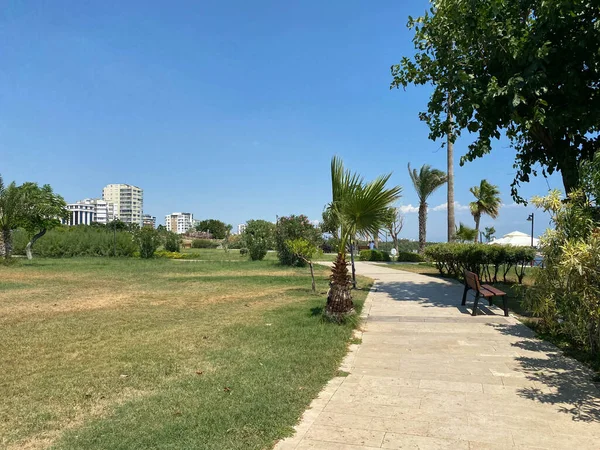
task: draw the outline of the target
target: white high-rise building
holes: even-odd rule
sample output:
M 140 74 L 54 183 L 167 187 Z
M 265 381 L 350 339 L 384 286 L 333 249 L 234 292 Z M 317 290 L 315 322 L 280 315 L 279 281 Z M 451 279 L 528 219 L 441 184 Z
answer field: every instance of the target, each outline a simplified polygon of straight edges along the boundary
M 69 215 L 67 219 L 63 220 L 63 224 L 70 225 L 81 225 L 79 224 L 89 225 L 95 222 L 103 224 L 106 224 L 114 220 L 115 215 L 114 213 L 115 209 L 112 203 L 99 199 L 85 199 L 74 203 L 67 204 L 67 210 L 69 211 Z
M 247 225 L 245 223 L 243 224 L 238 224 L 237 229 L 237 234 L 242 234 L 245 230 Z
M 189 229 L 193 228 L 194 223 L 193 214 L 191 213 L 176 212 L 165 216 L 165 226 L 168 231 L 172 231 L 178 234 L 186 233 Z
M 143 222 L 143 190 L 136 186 L 125 184 L 110 184 L 103 188 L 103 200 L 115 204 L 115 217 L 126 223 L 135 223 L 142 226 Z

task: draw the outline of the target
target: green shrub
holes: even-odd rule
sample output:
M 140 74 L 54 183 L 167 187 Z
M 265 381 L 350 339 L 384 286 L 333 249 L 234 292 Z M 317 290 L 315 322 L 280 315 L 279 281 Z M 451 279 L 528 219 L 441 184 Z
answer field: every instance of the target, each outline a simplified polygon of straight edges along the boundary
M 248 249 L 246 248 L 241 248 L 240 251 L 240 255 L 243 256 L 247 255 L 248 253 Z
M 288 217 L 279 217 L 275 230 L 275 245 L 280 263 L 284 265 L 295 266 L 304 266 L 308 264 L 292 252 L 286 243 L 290 241 L 294 241 L 298 239 L 303 239 L 308 242 L 313 246 L 318 247 L 323 241 L 321 233 L 318 228 L 311 224 L 307 216 L 303 215 L 296 216 L 292 215 Z
M 424 262 L 425 258 L 421 255 L 417 253 L 409 252 L 399 252 L 397 255 L 397 261 L 400 262 Z
M 359 254 L 359 261 L 390 261 L 390 257 L 388 252 L 377 250 L 362 250 Z
M 218 241 L 206 239 L 194 239 L 192 242 L 192 248 L 196 248 L 213 249 L 218 247 L 219 243 Z
M 173 232 L 167 232 L 165 238 L 165 242 L 164 247 L 166 251 L 171 252 L 180 252 L 180 245 L 181 241 L 179 235 Z
M 273 223 L 263 220 L 249 220 L 243 235 L 243 242 L 248 251 L 251 260 L 262 260 L 265 256 L 269 248 L 271 248 L 273 243 L 274 230 L 275 226 Z
M 61 227 L 48 231 L 45 236 L 38 240 L 34 248 L 34 255 L 41 257 L 65 257 L 88 256 L 107 256 L 132 257 L 137 250 L 137 246 L 132 233 L 126 230 L 114 230 L 106 227 L 82 226 Z M 24 250 L 27 243 L 27 234 L 22 230 L 17 230 L 14 234 L 14 254 L 24 254 Z
M 136 232 L 135 236 L 139 247 L 140 257 L 145 259 L 152 258 L 155 252 L 161 244 L 161 238 L 160 233 L 156 230 L 152 228 L 148 227 L 143 227 Z
M 521 284 L 525 271 L 525 266 L 535 258 L 536 249 L 527 247 L 501 246 L 470 243 L 444 243 L 427 246 L 424 252 L 427 259 L 434 262 L 440 273 L 462 279 L 464 269 L 476 273 L 479 277 L 488 282 L 497 282 L 500 269 L 502 269 L 503 279 L 506 283 L 506 276 L 512 268 Z

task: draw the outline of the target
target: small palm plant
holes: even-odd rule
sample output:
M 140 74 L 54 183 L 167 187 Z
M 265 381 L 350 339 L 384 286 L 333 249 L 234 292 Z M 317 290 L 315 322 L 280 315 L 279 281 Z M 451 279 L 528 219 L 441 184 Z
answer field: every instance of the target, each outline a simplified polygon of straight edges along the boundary
M 23 192 L 16 185 L 14 181 L 6 187 L 0 175 L 0 256 L 4 256 L 7 260 L 11 257 L 12 249 L 12 231 L 18 227 L 23 213 Z
M 470 203 L 470 209 L 475 222 L 475 229 L 476 231 L 475 242 L 478 242 L 481 216 L 485 214 L 489 215 L 493 219 L 497 218 L 499 214 L 499 209 L 501 205 L 500 193 L 498 187 L 489 183 L 486 179 L 481 181 L 480 185 L 470 188 L 470 192 L 474 195 L 476 200 Z
M 332 269 L 330 288 L 327 300 L 326 313 L 329 317 L 339 320 L 347 313 L 351 312 L 353 308 L 352 298 L 350 288 L 352 281 L 346 261 L 346 248 L 353 238 L 360 234 L 375 234 L 383 227 L 388 216 L 388 207 L 399 198 L 401 190 L 399 186 L 388 188 L 386 186 L 391 174 L 381 176 L 370 182 L 366 183 L 362 177 L 345 169 L 341 159 L 334 157 L 331 162 L 332 192 L 332 202 L 328 205 L 328 209 L 335 218 L 335 222 L 339 228 L 339 236 L 338 253 Z
M 419 171 L 412 169 L 409 162 L 408 170 L 419 199 L 419 253 L 423 253 L 425 247 L 426 239 L 427 203 L 428 197 L 437 189 L 447 182 L 448 178 L 445 172 L 437 169 L 432 169 L 430 165 L 423 165 Z

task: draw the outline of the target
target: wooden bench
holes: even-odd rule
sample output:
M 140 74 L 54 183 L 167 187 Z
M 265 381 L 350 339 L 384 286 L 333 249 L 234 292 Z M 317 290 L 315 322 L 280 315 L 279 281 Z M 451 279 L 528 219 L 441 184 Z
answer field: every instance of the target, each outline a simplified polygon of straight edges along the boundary
M 508 306 L 506 293 L 487 284 L 481 285 L 478 275 L 472 272 L 464 270 L 465 286 L 461 304 L 463 307 L 466 303 L 466 297 L 469 289 L 475 291 L 475 297 L 472 315 L 476 317 L 479 299 L 480 297 L 487 298 L 490 306 L 493 304 L 492 301 L 493 297 L 500 296 L 503 300 L 504 315 L 508 317 Z

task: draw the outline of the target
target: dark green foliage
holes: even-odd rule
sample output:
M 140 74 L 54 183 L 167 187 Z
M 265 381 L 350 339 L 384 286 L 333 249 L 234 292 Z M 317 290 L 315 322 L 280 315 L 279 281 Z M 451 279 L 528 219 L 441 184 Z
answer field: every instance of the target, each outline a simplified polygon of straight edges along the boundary
M 155 252 L 161 244 L 161 238 L 160 233 L 156 230 L 152 228 L 148 227 L 143 227 L 135 233 L 135 239 L 138 245 L 139 249 L 140 257 L 145 259 L 152 258 Z
M 165 242 L 164 247 L 166 251 L 171 252 L 179 252 L 180 250 L 180 243 L 181 241 L 179 235 L 173 232 L 166 232 L 165 237 Z
M 399 262 L 424 262 L 425 258 L 421 255 L 417 253 L 409 252 L 398 252 L 396 260 Z
M 213 248 L 217 248 L 219 244 L 219 242 L 213 240 L 205 239 L 194 239 L 192 242 L 192 248 L 206 248 L 204 249 Z
M 390 261 L 390 256 L 388 252 L 377 250 L 361 250 L 359 254 L 359 261 Z
M 524 274 L 524 267 L 535 258 L 536 252 L 535 248 L 525 247 L 503 246 L 469 243 L 442 243 L 426 247 L 425 256 L 435 264 L 440 273 L 462 279 L 463 270 L 467 270 L 476 273 L 487 282 L 497 282 L 501 268 L 503 279 L 506 283 L 506 276 L 512 267 L 521 284 Z
M 132 233 L 125 231 L 119 231 L 113 232 L 113 230 L 82 225 L 71 227 L 59 227 L 49 231 L 44 237 L 38 241 L 35 247 L 35 255 L 42 257 L 63 257 L 86 256 L 133 256 L 137 249 Z M 15 254 L 24 254 L 28 239 L 25 230 L 19 230 L 14 233 L 14 245 Z M 115 237 L 116 239 L 116 255 L 115 252 Z
M 247 249 L 251 260 L 262 260 L 265 256 L 268 250 L 273 247 L 275 229 L 275 225 L 273 223 L 263 220 L 249 220 L 243 235 L 243 241 L 244 245 Z
M 439 139 L 449 134 L 454 139 L 466 129 L 474 139 L 461 163 L 480 157 L 491 151 L 493 142 L 503 134 L 507 135 L 516 151 L 515 168 L 517 169 L 512 191 L 513 197 L 520 201 L 516 187 L 536 175 L 535 164 L 540 164 L 544 174 L 560 170 L 567 193 L 577 187 L 579 176 L 579 161 L 590 160 L 599 147 L 600 103 L 598 99 L 598 84 L 600 80 L 600 9 L 596 0 L 562 0 L 528 1 L 502 0 L 492 1 L 434 0 L 429 11 L 419 18 L 409 18 L 408 27 L 413 29 L 416 54 L 402 58 L 401 63 L 392 67 L 393 87 L 405 87 L 409 84 L 432 84 L 434 88 L 426 110 L 419 115 L 430 127 L 430 139 Z M 455 126 L 450 123 L 449 117 L 453 118 Z
M 221 221 L 216 219 L 209 219 L 200 221 L 195 227 L 197 231 L 208 232 L 212 235 L 214 239 L 224 239 L 231 228 L 231 225 L 228 225 Z
M 279 218 L 275 230 L 275 244 L 280 263 L 284 265 L 295 266 L 305 266 L 306 262 L 290 251 L 290 249 L 286 244 L 287 241 L 292 241 L 298 239 L 304 239 L 315 246 L 319 246 L 323 240 L 320 230 L 311 224 L 307 216 L 303 215 L 296 216 L 292 216 Z
M 248 253 L 248 249 L 246 248 L 240 248 L 240 255 L 243 256 L 247 255 Z

